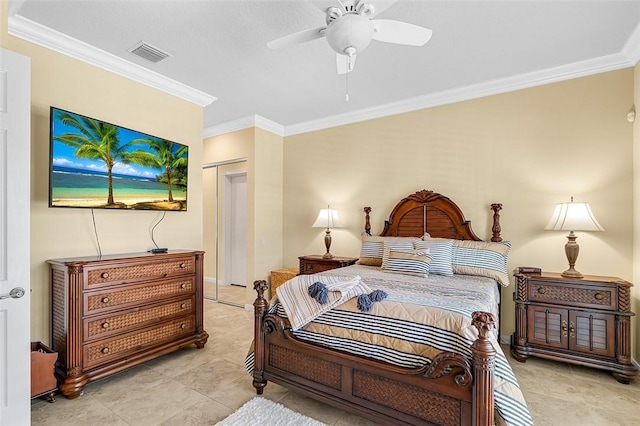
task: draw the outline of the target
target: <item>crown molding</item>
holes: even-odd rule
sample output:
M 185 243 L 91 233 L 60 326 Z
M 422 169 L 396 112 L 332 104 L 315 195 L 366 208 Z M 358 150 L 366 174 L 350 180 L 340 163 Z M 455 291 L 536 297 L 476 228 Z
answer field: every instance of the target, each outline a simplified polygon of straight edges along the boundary
M 347 113 L 287 126 L 284 126 L 259 116 L 250 116 L 205 129 L 205 138 L 219 135 L 251 127 L 259 127 L 284 137 L 341 126 L 449 104 L 553 83 L 621 69 L 634 66 L 640 57 L 640 25 L 630 38 L 622 52 L 619 53 L 566 65 L 462 87 L 423 96 L 416 97 Z
M 622 52 L 628 59 L 630 63 L 634 66 L 640 61 L 640 24 L 639 24 L 629 38 L 622 50 Z
M 279 136 L 285 136 L 285 127 L 282 125 L 257 115 L 250 116 L 227 122 L 220 125 L 206 128 L 203 133 L 204 139 L 253 127 L 257 127 L 275 134 Z
M 71 37 L 16 14 L 8 18 L 8 34 L 81 61 L 172 95 L 204 107 L 213 102 L 218 98 L 161 75 L 148 69 L 123 59 Z
M 548 69 L 462 87 L 427 95 L 407 99 L 343 114 L 286 126 L 284 136 L 290 136 L 389 116 L 484 97 L 567 80 L 630 67 L 635 65 L 625 53 L 615 54 Z

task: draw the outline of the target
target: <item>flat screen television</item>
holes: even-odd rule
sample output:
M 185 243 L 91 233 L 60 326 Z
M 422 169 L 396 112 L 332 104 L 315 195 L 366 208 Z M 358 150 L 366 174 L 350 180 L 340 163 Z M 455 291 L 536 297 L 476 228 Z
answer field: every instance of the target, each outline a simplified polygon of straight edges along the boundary
M 75 113 L 52 107 L 50 111 L 50 172 L 49 207 L 57 207 L 187 211 L 187 200 L 188 146 Z

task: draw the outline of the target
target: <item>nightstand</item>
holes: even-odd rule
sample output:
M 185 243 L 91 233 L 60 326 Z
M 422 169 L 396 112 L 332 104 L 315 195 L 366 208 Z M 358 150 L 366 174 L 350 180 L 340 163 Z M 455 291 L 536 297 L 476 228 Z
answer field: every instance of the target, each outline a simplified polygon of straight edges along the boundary
M 514 296 L 516 325 L 511 344 L 512 355 L 519 361 L 524 362 L 530 356 L 534 356 L 607 370 L 620 382 L 627 384 L 639 374 L 631 360 L 630 343 L 631 333 L 630 320 L 634 313 L 630 311 L 630 288 L 632 284 L 617 277 L 585 276 L 581 279 L 563 277 L 558 273 L 526 274 L 515 273 L 516 285 Z
M 330 259 L 326 259 L 321 255 L 308 255 L 299 257 L 299 274 L 312 274 L 343 267 L 355 264 L 358 258 L 342 257 L 335 256 Z

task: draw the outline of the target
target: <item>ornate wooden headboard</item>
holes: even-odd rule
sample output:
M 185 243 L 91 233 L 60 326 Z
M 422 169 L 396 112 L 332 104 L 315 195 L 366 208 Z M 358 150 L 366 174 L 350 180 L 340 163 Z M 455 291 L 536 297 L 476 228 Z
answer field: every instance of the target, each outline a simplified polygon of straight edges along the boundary
M 460 208 L 447 197 L 429 190 L 421 190 L 400 200 L 394 208 L 384 226 L 381 236 L 411 236 L 420 237 L 428 232 L 432 237 L 473 240 L 481 241 L 471 228 L 470 221 L 466 220 Z M 493 217 L 492 236 L 491 241 L 498 242 L 502 241 L 501 233 L 499 212 L 502 208 L 502 204 L 495 203 L 490 205 L 494 213 Z M 365 234 L 371 235 L 370 215 L 371 207 L 365 207 Z

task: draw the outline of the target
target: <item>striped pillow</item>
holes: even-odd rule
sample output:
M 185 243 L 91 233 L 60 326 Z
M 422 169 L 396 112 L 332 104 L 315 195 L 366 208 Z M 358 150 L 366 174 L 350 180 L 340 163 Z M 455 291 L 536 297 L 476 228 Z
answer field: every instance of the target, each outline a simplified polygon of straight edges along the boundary
M 431 258 L 430 273 L 433 274 L 448 276 L 453 276 L 452 260 L 453 242 L 455 240 L 440 238 L 424 238 L 424 241 L 419 240 L 414 242 L 414 249 L 429 249 Z
M 459 274 L 473 275 L 489 277 L 494 279 L 504 286 L 509 286 L 509 279 L 507 271 L 507 260 L 509 251 L 511 247 L 511 243 L 507 241 L 498 243 L 494 242 L 473 241 L 465 240 L 455 240 L 453 244 L 453 256 L 452 260 L 454 273 Z
M 359 259 L 357 263 L 361 265 L 377 266 L 381 266 L 384 253 L 384 242 L 397 240 L 412 241 L 417 240 L 417 238 L 411 237 L 390 237 L 374 236 L 362 235 L 362 241 L 360 255 Z
M 425 277 L 429 275 L 431 260 L 428 249 L 414 250 L 403 250 L 385 249 L 385 259 L 381 268 L 385 271 L 409 275 Z

